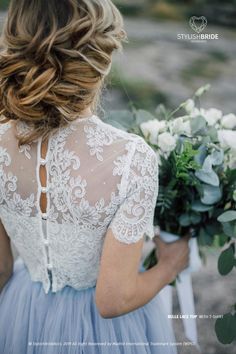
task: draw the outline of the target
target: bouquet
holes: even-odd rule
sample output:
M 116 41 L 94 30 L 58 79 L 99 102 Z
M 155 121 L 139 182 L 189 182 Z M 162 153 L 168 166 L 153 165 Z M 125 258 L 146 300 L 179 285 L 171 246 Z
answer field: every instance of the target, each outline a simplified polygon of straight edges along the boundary
M 136 110 L 133 106 L 131 111 L 112 111 L 107 119 L 110 124 L 143 137 L 150 146 L 156 151 L 159 161 L 159 193 L 156 204 L 154 220 L 154 224 L 159 226 L 161 230 L 181 237 L 187 233 L 195 237 L 200 246 L 228 246 L 221 254 L 218 261 L 219 274 L 226 275 L 236 266 L 235 249 L 236 226 L 236 116 L 232 113 L 224 115 L 221 111 L 214 108 L 206 109 L 202 108 L 200 98 L 211 87 L 207 85 L 197 90 L 193 97 L 184 102 L 172 112 L 162 105 L 158 106 L 154 114 L 143 110 Z M 236 337 L 235 331 L 236 323 L 236 304 L 231 311 L 216 321 L 215 327 L 218 338 L 223 343 L 231 343 Z M 154 249 L 144 262 L 145 267 L 149 268 L 157 262 Z

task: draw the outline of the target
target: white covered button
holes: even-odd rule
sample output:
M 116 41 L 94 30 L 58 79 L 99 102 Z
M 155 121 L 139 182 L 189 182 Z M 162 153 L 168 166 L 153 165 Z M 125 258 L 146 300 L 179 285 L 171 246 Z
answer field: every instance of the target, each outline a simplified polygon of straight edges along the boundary
M 47 219 L 47 215 L 48 217 L 47 213 L 41 213 L 43 219 Z
M 49 187 L 41 187 L 41 191 L 44 193 L 47 193 L 49 189 Z
M 44 239 L 43 241 L 45 245 L 49 245 L 49 240 L 48 239 Z
M 54 266 L 50 263 L 49 264 L 48 262 L 47 267 L 50 271 L 53 267 Z
M 42 165 L 46 165 L 47 161 L 46 159 L 42 158 L 40 158 L 40 164 Z

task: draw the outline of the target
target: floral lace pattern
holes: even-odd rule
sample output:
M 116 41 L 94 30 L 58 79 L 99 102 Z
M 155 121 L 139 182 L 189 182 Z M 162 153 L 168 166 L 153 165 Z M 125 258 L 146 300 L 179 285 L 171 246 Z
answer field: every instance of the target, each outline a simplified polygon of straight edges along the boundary
M 156 155 L 143 139 L 134 134 L 129 134 L 102 121 L 95 115 L 89 119 L 77 120 L 51 134 L 45 160 L 40 156 L 41 148 L 41 139 L 19 149 L 10 122 L 0 125 L 0 217 L 3 225 L 29 270 L 32 280 L 42 282 L 45 292 L 48 293 L 50 289 L 55 292 L 68 285 L 78 289 L 88 288 L 96 284 L 103 244 L 108 228 L 112 229 L 115 238 L 127 244 L 137 242 L 145 234 L 151 238 L 153 237 L 153 219 L 155 203 L 158 191 L 158 164 Z M 47 175 L 47 187 L 41 187 L 39 176 L 39 166 L 45 164 Z M 47 194 L 47 212 L 43 214 L 40 208 L 39 199 L 42 192 Z M 17 129 L 29 129 L 22 122 Z
M 96 156 L 99 161 L 103 161 L 103 157 L 102 154 L 104 150 L 104 146 L 108 146 L 112 144 L 114 140 L 114 138 L 120 138 L 121 136 L 120 132 L 118 130 L 110 128 L 109 131 L 106 126 L 107 125 L 100 124 L 95 127 L 91 126 L 85 126 L 84 129 L 87 139 L 87 144 L 90 148 L 90 152 L 91 156 L 96 155 Z
M 127 193 L 126 197 L 119 207 L 110 225 L 109 225 L 117 239 L 121 241 L 121 242 L 130 243 L 136 242 L 142 238 L 144 233 L 148 235 L 150 238 L 154 238 L 153 221 L 155 206 L 158 193 L 158 164 L 157 157 L 153 150 L 148 145 L 143 142 L 143 139 L 138 139 L 135 151 L 133 155 L 129 170 L 128 176 L 126 177 Z

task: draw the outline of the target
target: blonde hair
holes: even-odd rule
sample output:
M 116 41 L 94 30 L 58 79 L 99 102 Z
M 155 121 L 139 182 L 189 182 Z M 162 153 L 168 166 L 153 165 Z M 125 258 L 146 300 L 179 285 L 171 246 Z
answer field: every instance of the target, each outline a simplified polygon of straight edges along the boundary
M 122 41 L 128 40 L 124 29 L 122 16 L 114 4 L 109 0 L 11 0 L 8 15 L 3 34 L 3 49 L 0 53 L 0 108 L 1 124 L 11 120 L 27 122 L 33 128 L 28 135 L 18 135 L 19 145 L 30 143 L 40 137 L 46 138 L 51 130 L 65 125 L 78 118 L 79 114 L 89 106 L 96 110 L 106 75 L 108 74 L 111 66 L 112 53 L 115 49 L 122 50 Z

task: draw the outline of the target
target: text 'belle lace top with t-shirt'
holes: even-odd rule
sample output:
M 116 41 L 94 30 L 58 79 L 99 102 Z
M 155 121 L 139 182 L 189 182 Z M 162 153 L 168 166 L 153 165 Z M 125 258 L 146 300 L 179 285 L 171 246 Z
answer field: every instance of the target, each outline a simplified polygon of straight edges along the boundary
M 6 231 L 28 269 L 32 280 L 42 282 L 45 293 L 58 291 L 67 285 L 77 289 L 84 289 L 95 285 L 97 280 L 102 249 L 107 230 L 111 228 L 116 239 L 127 244 L 136 242 L 144 236 L 154 237 L 153 225 L 154 209 L 158 191 L 158 160 L 156 154 L 143 138 L 116 128 L 102 121 L 97 115 L 86 118 L 79 118 L 65 127 L 59 128 L 49 136 L 46 157 L 42 159 L 41 152 L 42 138 L 38 139 L 31 144 L 18 147 L 14 129 L 22 131 L 29 129 L 26 123 L 18 122 L 14 128 L 11 122 L 0 124 L 0 218 Z M 39 172 L 41 164 L 46 167 L 47 185 L 42 188 Z M 40 195 L 46 192 L 47 204 L 46 214 L 42 212 L 40 206 Z

